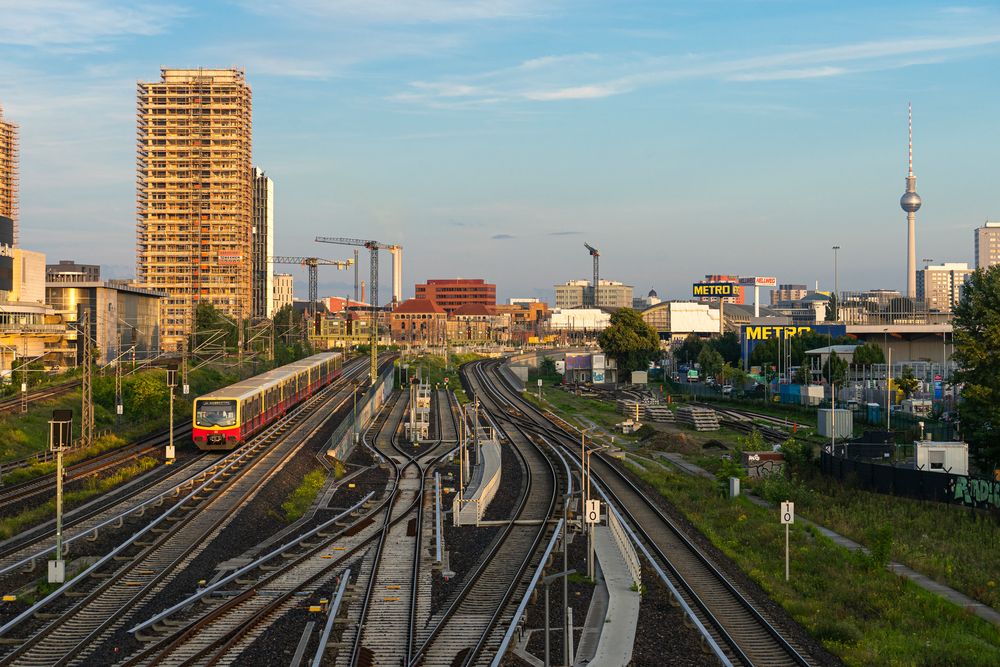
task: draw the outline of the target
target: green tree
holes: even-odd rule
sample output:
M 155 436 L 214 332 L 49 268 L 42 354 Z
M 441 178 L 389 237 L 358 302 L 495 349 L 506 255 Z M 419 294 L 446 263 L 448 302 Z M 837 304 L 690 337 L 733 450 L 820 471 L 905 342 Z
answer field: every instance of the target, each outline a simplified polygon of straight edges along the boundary
M 748 378 L 747 373 L 741 368 L 733 365 L 727 362 L 720 371 L 724 382 L 731 385 L 735 388 L 741 389 L 746 385 Z
M 857 347 L 854 351 L 851 366 L 859 366 L 885 363 L 885 357 L 882 347 L 871 343 L 866 343 Z
M 701 373 L 705 378 L 718 376 L 722 370 L 724 365 L 724 361 L 722 356 L 713 346 L 706 345 L 702 349 L 699 355 L 698 360 L 701 369 Z
M 633 370 L 646 370 L 651 362 L 659 355 L 660 341 L 657 333 L 641 316 L 637 311 L 629 308 L 622 308 L 611 315 L 609 327 L 600 334 L 598 341 L 603 351 L 617 362 L 619 378 L 627 378 Z
M 901 376 L 894 380 L 896 387 L 903 392 L 905 398 L 910 398 L 920 386 L 920 382 L 909 365 L 904 366 Z
M 807 385 L 811 383 L 812 377 L 810 366 L 804 363 L 799 366 L 794 375 L 792 381 L 796 384 L 803 385 Z
M 710 345 L 720 353 L 725 362 L 735 366 L 739 364 L 741 357 L 740 341 L 738 335 L 734 332 L 727 332 L 721 336 L 715 337 L 709 340 L 708 345 Z
M 675 359 L 680 363 L 692 364 L 696 361 L 705 343 L 697 334 L 691 333 L 685 339 L 681 345 L 675 349 L 674 354 Z
M 823 377 L 829 382 L 839 385 L 845 384 L 847 373 L 847 362 L 838 355 L 835 351 L 831 352 L 823 366 Z
M 991 470 L 1000 467 L 1000 264 L 986 269 L 979 269 L 969 277 L 962 292 L 962 298 L 954 312 L 954 358 L 960 367 L 954 379 L 963 385 L 960 411 L 963 437 L 968 441 L 980 465 Z

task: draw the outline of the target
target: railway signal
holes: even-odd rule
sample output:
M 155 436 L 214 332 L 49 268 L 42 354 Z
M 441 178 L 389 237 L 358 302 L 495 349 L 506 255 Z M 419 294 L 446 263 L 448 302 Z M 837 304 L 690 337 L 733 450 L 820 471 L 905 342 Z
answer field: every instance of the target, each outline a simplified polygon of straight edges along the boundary
M 174 389 L 177 385 L 177 368 L 176 364 L 172 364 L 167 367 L 167 385 L 169 389 L 169 425 L 168 427 L 169 435 L 165 458 L 167 463 L 172 463 L 175 458 L 175 448 L 173 442 L 174 425 L 173 410 Z
M 65 563 L 63 559 L 62 540 L 62 501 L 63 491 L 62 487 L 63 477 L 62 453 L 72 445 L 72 409 L 67 409 L 54 410 L 50 421 L 49 442 L 50 450 L 56 454 L 56 537 L 55 560 L 49 561 L 48 568 L 48 583 L 65 583 Z
M 787 582 L 790 574 L 789 557 L 789 526 L 794 523 L 794 503 L 790 501 L 785 501 L 781 503 L 780 516 L 780 521 L 785 527 L 786 538 L 785 559 L 785 576 Z

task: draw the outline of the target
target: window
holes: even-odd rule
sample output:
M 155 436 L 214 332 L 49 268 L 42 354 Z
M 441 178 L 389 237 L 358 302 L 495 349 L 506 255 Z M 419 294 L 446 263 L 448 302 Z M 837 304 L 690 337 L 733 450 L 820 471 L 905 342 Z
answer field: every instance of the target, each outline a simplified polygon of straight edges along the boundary
M 196 426 L 205 427 L 230 427 L 236 425 L 236 400 L 222 399 L 224 400 L 207 400 L 198 402 L 196 412 Z

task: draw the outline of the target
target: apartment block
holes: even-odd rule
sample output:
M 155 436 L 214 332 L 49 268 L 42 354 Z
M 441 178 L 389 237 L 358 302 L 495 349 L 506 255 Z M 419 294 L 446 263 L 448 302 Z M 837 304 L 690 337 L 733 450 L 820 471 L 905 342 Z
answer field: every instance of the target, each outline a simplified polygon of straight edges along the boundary
M 496 306 L 496 285 L 487 283 L 482 279 L 432 279 L 423 284 L 415 284 L 415 299 L 428 299 L 434 302 L 446 311 L 449 315 L 462 306 L 470 304 L 478 304 L 488 306 Z
M 252 316 L 256 319 L 269 318 L 274 310 L 274 271 L 273 264 L 270 260 L 274 253 L 274 194 L 273 181 L 260 169 L 256 167 L 253 170 L 253 217 L 252 240 L 252 293 L 253 297 Z
M 13 220 L 13 246 L 17 246 L 19 242 L 18 211 L 18 125 L 4 119 L 3 109 L 0 105 L 0 215 Z
M 290 306 L 293 302 L 294 296 L 294 280 L 292 274 L 282 273 L 275 273 L 273 276 L 273 311 L 269 314 L 272 316 L 286 306 Z
M 773 306 L 782 302 L 799 301 L 805 298 L 809 292 L 808 286 L 804 284 L 780 284 L 777 289 L 770 290 L 770 304 Z
M 966 279 L 974 270 L 969 268 L 968 263 L 944 263 L 940 265 L 928 265 L 924 269 L 917 271 L 916 280 L 916 298 L 925 300 L 928 309 L 932 311 L 949 312 L 957 305 L 961 297 L 961 291 Z
M 974 233 L 975 245 L 975 268 L 987 268 L 996 264 L 1000 263 L 1000 221 L 986 221 L 983 226 L 976 229 Z
M 588 280 L 573 280 L 554 286 L 555 294 L 555 309 L 577 308 L 583 306 L 591 306 L 594 300 L 593 287 Z M 621 282 L 601 279 L 599 283 L 598 298 L 598 306 L 603 307 L 617 308 L 632 307 L 634 288 Z
M 137 284 L 169 295 L 161 301 L 161 344 L 164 349 L 173 349 L 193 331 L 195 310 L 200 303 L 210 303 L 229 319 L 248 319 L 252 310 L 252 248 L 251 93 L 243 71 L 236 69 L 161 69 L 161 81 L 137 83 Z

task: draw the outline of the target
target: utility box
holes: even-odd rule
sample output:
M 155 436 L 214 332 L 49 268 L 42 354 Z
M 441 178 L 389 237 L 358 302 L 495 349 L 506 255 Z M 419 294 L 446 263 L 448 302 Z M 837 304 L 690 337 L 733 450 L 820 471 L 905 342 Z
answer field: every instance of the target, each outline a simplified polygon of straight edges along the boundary
M 824 387 L 820 385 L 804 385 L 800 387 L 800 400 L 802 405 L 807 405 L 811 406 L 820 404 L 824 397 Z
M 929 415 L 932 409 L 932 401 L 928 399 L 904 399 L 901 404 L 903 413 L 906 413 L 921 416 Z
M 820 436 L 840 438 L 850 438 L 853 434 L 853 412 L 846 409 L 818 409 L 817 416 L 818 427 L 817 431 Z
M 648 383 L 648 375 L 647 371 L 632 371 L 631 376 L 631 384 L 644 385 Z
M 968 475 L 968 444 L 964 442 L 952 442 L 923 440 L 915 442 L 916 454 L 916 468 L 920 470 L 961 475 Z

